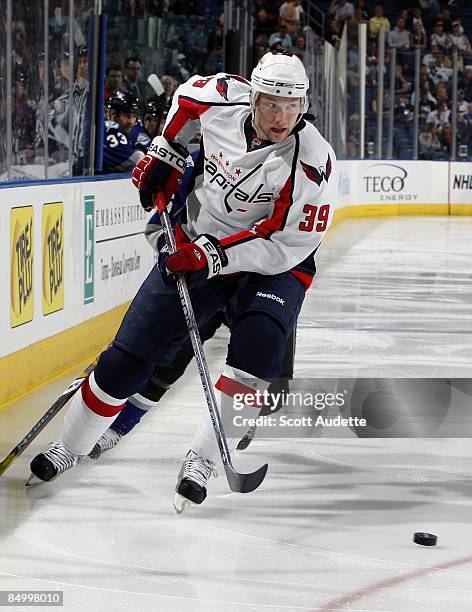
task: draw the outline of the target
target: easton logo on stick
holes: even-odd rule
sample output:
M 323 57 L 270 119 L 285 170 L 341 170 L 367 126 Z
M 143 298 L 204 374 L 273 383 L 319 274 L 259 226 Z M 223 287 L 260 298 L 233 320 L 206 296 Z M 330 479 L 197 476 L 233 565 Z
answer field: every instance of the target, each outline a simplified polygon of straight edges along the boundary
M 324 169 L 322 165 L 317 169 L 311 165 L 307 164 L 300 160 L 301 165 L 305 173 L 310 180 L 314 182 L 320 187 L 324 179 L 328 184 L 328 180 L 332 170 L 332 162 L 328 153 L 328 158 Z

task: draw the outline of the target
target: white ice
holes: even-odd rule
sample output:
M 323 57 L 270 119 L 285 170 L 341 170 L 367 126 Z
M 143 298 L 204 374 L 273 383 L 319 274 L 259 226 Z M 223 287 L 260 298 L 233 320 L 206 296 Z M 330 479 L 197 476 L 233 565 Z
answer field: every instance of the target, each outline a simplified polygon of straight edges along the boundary
M 54 482 L 25 490 L 29 460 L 58 434 L 61 415 L 50 425 L 0 479 L 0 590 L 63 590 L 65 611 L 135 610 L 208 612 L 313 610 L 466 612 L 472 610 L 472 523 L 471 448 L 470 439 L 386 439 L 330 438 L 255 440 L 248 450 L 234 457 L 238 468 L 245 472 L 269 461 L 269 474 L 260 489 L 247 495 L 230 493 L 223 474 L 212 480 L 207 501 L 177 517 L 170 506 L 177 473 L 204 405 L 196 371 L 193 367 L 184 382 L 170 391 L 157 410 L 115 448 L 96 462 L 86 461 Z M 472 290 L 471 267 L 472 218 L 436 218 L 393 218 L 346 222 L 336 228 L 320 250 L 318 260 L 319 276 L 308 295 L 300 319 L 297 352 L 297 376 L 434 376 L 472 377 Z M 0 454 L 5 456 L 70 381 L 72 376 L 57 381 L 0 412 Z M 227 333 L 220 330 L 206 350 L 214 377 L 223 365 Z M 439 545 L 427 549 L 411 542 L 415 530 L 437 533 Z

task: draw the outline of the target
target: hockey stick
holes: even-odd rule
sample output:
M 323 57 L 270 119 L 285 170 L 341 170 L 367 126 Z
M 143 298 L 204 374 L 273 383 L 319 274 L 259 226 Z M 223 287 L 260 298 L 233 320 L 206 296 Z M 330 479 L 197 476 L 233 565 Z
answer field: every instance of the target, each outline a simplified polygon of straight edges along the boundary
M 220 416 L 218 411 L 212 383 L 209 372 L 186 282 L 181 273 L 177 277 L 177 286 L 182 305 L 200 376 L 211 419 L 228 482 L 232 491 L 244 493 L 253 491 L 262 483 L 268 468 L 267 463 L 253 473 L 245 474 L 239 473 L 234 469 Z M 177 252 L 176 243 L 164 197 L 162 193 L 156 194 L 157 205 L 164 231 L 167 246 L 171 254 Z
M 1 477 L 15 459 L 20 456 L 23 452 L 32 442 L 53 418 L 66 404 L 71 397 L 75 394 L 89 374 L 92 372 L 96 365 L 99 354 L 64 391 L 43 416 L 24 437 L 12 450 L 8 455 L 0 464 L 0 475 Z
M 163 95 L 164 91 L 164 90 L 159 78 L 158 77 L 155 73 L 149 75 L 147 80 L 149 84 L 155 92 L 157 96 Z

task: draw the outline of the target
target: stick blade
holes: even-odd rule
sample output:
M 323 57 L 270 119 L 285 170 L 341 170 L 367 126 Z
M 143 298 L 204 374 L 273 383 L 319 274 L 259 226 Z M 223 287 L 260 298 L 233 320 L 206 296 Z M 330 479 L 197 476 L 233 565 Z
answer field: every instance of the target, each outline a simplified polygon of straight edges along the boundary
M 268 469 L 268 464 L 264 464 L 261 468 L 252 473 L 246 474 L 237 473 L 231 465 L 225 464 L 224 467 L 229 485 L 232 491 L 242 493 L 246 493 L 251 492 L 258 488 L 264 479 Z

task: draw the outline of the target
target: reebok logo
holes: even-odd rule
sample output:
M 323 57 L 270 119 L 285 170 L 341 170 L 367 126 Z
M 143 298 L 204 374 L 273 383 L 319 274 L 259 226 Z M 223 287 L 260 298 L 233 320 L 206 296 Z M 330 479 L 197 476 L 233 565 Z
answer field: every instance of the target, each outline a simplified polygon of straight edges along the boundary
M 283 306 L 285 304 L 285 300 L 273 294 L 269 294 L 260 292 L 257 292 L 256 295 L 257 297 L 261 297 L 274 300 L 278 302 Z

